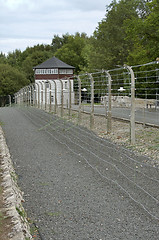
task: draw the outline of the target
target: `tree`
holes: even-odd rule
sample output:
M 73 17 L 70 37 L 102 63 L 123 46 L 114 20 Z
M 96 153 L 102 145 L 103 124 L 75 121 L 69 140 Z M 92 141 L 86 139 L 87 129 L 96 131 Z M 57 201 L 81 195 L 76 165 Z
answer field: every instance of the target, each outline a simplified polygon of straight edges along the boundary
M 122 65 L 127 62 L 127 58 L 133 47 L 133 39 L 127 37 L 127 28 L 125 24 L 126 20 L 130 23 L 134 20 L 138 19 L 147 15 L 146 3 L 144 3 L 148 1 L 142 0 L 120 0 L 120 2 L 114 1 L 107 7 L 106 12 L 106 17 L 100 22 L 93 35 L 94 39 L 92 42 L 94 51 L 90 53 L 90 57 L 92 60 L 92 67 L 99 69 L 105 68 L 106 69 L 114 68 L 117 65 Z
M 76 33 L 75 36 L 71 35 L 68 37 L 67 42 L 68 43 L 63 44 L 63 46 L 56 51 L 55 56 L 57 57 L 68 64 L 69 64 L 75 67 L 76 68 L 75 70 L 77 74 L 86 64 L 87 64 L 83 55 L 83 49 L 85 48 L 87 40 L 87 38 L 86 34 L 82 33 L 83 34 Z
M 6 63 L 6 58 L 5 53 L 4 55 L 1 51 L 0 56 L 0 64 L 2 64 Z
M 7 63 L 12 66 L 15 67 L 20 67 L 21 66 L 22 58 L 21 60 L 22 55 L 21 51 L 17 49 L 15 51 L 11 52 L 10 51 L 7 57 Z
M 2 96 L 11 95 L 18 91 L 20 89 L 24 86 L 29 84 L 29 82 L 26 78 L 24 74 L 15 68 L 14 68 L 8 64 L 0 64 L 0 95 Z
M 158 56 L 159 48 L 158 44 L 159 40 L 159 21 L 158 17 L 159 13 L 159 2 L 156 0 L 152 0 L 154 1 L 142 1 L 146 3 L 144 4 L 143 5 L 142 16 L 138 15 L 138 18 L 135 18 L 130 21 L 129 20 L 125 21 L 125 27 L 127 35 L 127 39 L 131 40 L 133 44 L 132 45 L 131 51 L 129 51 L 128 59 L 128 63 L 131 63 L 132 65 L 154 61 Z
M 70 33 L 65 33 L 67 34 L 63 34 L 62 37 L 58 37 L 60 36 L 55 34 L 52 40 L 51 46 L 52 48 L 52 52 L 54 53 L 63 46 L 63 45 L 67 43 L 70 35 L 68 34 Z
M 52 57 L 52 53 L 49 51 L 35 51 L 33 52 L 27 56 L 25 60 L 23 61 L 22 66 L 22 70 L 25 74 L 27 79 L 32 83 L 34 82 L 34 76 L 33 67 L 40 64 L 51 57 Z

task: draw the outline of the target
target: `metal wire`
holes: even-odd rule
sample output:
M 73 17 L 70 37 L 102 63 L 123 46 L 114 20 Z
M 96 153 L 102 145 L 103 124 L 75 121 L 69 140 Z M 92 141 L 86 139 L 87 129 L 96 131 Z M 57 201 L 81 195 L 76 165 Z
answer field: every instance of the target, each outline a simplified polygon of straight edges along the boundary
M 159 217 L 154 215 L 151 211 L 149 211 L 145 205 L 137 200 L 123 187 L 117 181 L 110 178 L 102 174 L 98 169 L 91 164 L 89 160 L 80 153 L 80 154 L 76 152 L 71 148 L 69 146 L 65 141 L 63 142 L 56 137 L 55 138 L 55 134 L 53 134 L 49 131 L 45 129 L 46 132 L 59 143 L 64 146 L 68 148 L 69 150 L 70 151 L 79 157 L 85 160 L 87 164 L 103 178 L 108 180 L 109 181 L 113 183 L 126 193 L 129 197 L 132 200 L 139 205 L 152 217 L 157 220 L 159 220 Z M 133 182 L 136 186 L 150 197 L 157 203 L 158 203 L 158 200 L 145 190 L 142 187 L 135 183 L 124 174 L 122 173 L 120 169 L 113 164 L 111 164 L 118 172 L 128 180 L 131 182 Z M 105 160 L 101 158 L 91 151 L 80 145 L 80 149 L 81 147 L 83 150 L 88 152 L 100 160 L 105 161 Z M 66 138 L 73 144 L 78 145 L 73 141 L 67 135 L 65 136 L 58 131 L 58 135 L 62 135 L 62 137 Z M 29 117 L 27 113 L 26 116 L 26 117 L 30 119 L 32 122 L 32 118 Z M 33 124 L 37 125 L 37 121 L 36 124 L 35 123 Z M 107 160 L 106 162 L 110 164 Z M 35 113 L 34 116 L 35 118 Z M 39 120 L 39 115 L 38 118 Z M 53 129 L 54 131 L 54 128 Z

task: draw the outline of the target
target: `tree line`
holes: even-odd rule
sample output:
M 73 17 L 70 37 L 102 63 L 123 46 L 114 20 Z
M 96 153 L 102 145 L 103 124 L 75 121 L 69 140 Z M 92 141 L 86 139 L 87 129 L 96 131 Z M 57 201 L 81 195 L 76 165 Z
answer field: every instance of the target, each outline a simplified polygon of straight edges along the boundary
M 1 52 L 0 57 L 0 95 L 2 96 L 14 93 L 24 86 L 34 82 L 34 76 L 33 67 L 54 56 L 67 63 L 75 67 L 75 73 L 78 74 L 82 72 L 93 72 L 98 69 L 111 69 L 118 65 L 128 64 L 133 65 L 154 61 L 159 55 L 159 0 L 121 0 L 119 1 L 113 0 L 110 5 L 106 6 L 106 11 L 105 16 L 99 23 L 92 36 L 89 36 L 85 33 L 75 33 L 74 35 L 67 33 L 60 36 L 55 34 L 50 45 L 39 44 L 32 47 L 27 47 L 23 52 L 17 49 L 13 52 L 9 52 L 7 56 Z

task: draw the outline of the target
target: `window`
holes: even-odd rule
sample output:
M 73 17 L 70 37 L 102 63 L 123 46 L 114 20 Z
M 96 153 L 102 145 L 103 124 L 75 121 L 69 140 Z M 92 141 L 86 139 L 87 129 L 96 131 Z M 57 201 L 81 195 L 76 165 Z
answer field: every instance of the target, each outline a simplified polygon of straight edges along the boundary
M 59 72 L 61 74 L 66 74 L 66 69 L 60 69 Z
M 67 70 L 67 74 L 73 74 L 73 69 L 67 69 L 66 72 Z
M 51 74 L 58 74 L 58 69 L 51 69 Z
M 58 74 L 58 69 L 36 69 L 35 72 L 35 74 Z
M 46 89 L 47 88 L 51 87 L 50 86 L 49 82 L 45 82 Z
M 66 80 L 64 83 L 64 88 L 67 89 L 68 87 L 68 82 Z
M 60 69 L 59 72 L 61 74 L 73 74 L 73 69 Z

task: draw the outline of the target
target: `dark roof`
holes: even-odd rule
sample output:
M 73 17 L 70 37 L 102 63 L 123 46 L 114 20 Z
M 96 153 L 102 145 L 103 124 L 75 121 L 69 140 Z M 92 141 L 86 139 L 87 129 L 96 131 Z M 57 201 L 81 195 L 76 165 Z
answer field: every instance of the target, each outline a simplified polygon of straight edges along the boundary
M 54 57 L 51 58 L 47 60 L 41 64 L 34 67 L 32 68 L 35 69 L 39 69 L 46 68 L 44 69 L 53 68 L 63 68 L 72 69 L 76 68 L 72 66 L 65 63 L 54 56 Z

